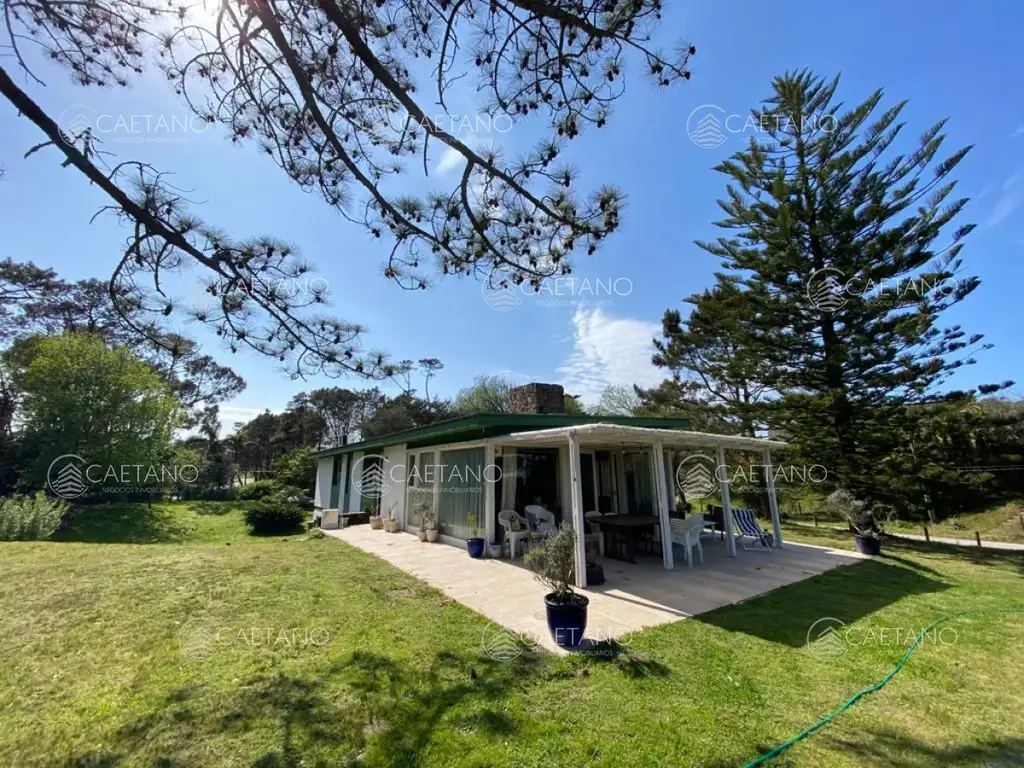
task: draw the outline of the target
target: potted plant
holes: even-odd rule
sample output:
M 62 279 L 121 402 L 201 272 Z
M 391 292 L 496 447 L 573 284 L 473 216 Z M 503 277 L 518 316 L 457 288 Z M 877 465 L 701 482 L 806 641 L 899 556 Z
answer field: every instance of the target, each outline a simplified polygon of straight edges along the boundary
M 567 522 L 532 547 L 524 557 L 524 563 L 550 591 L 544 598 L 545 602 L 548 628 L 555 643 L 563 648 L 576 648 L 582 643 L 587 623 L 589 598 L 574 592 L 577 536 L 574 529 Z
M 375 514 L 375 511 L 369 507 L 365 507 L 363 511 L 368 517 L 371 529 L 378 530 L 383 529 L 383 519 L 380 514 Z
M 478 517 L 475 511 L 471 511 L 466 518 L 471 531 L 471 536 L 466 539 L 467 550 L 471 558 L 480 558 L 483 556 L 485 547 L 485 540 L 477 535 L 478 531 L 477 524 Z
M 420 520 L 418 528 L 418 538 L 423 542 L 427 541 L 427 528 L 432 525 L 433 516 L 429 506 L 425 504 L 421 503 L 416 505 L 414 510 Z
M 881 537 L 884 532 L 884 524 L 888 518 L 879 519 L 874 511 L 866 509 L 863 501 L 858 500 L 849 492 L 844 489 L 837 489 L 826 499 L 826 511 L 847 521 L 854 534 L 857 550 L 863 554 L 872 556 L 880 554 L 881 548 Z
M 428 508 L 424 511 L 422 518 L 421 529 L 425 529 L 426 533 L 426 540 L 431 543 L 437 542 L 439 535 L 439 529 L 437 519 L 432 510 Z
M 398 533 L 400 530 L 400 522 L 395 515 L 395 505 L 393 502 L 388 509 L 384 519 L 384 524 L 385 530 L 389 533 Z

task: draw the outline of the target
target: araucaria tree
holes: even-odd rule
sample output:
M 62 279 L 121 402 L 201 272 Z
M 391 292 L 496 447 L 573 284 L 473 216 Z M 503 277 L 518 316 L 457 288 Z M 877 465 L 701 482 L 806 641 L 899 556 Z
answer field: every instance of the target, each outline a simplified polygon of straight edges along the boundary
M 208 278 L 209 305 L 186 308 L 195 319 L 210 324 L 232 349 L 247 348 L 287 361 L 294 373 L 393 375 L 385 358 L 360 346 L 360 326 L 321 314 L 324 294 L 295 295 L 287 286 L 311 267 L 288 244 L 272 237 L 234 238 L 198 218 L 160 171 L 140 162 L 109 162 L 94 131 L 58 126 L 14 80 L 31 80 L 31 61 L 37 50 L 69 70 L 82 86 L 125 85 L 155 62 L 196 116 L 225 127 L 233 142 L 254 142 L 289 178 L 392 249 L 382 274 L 408 288 L 425 288 L 432 273 L 480 276 L 497 284 L 519 284 L 569 272 L 574 253 L 593 253 L 619 226 L 624 194 L 607 186 L 580 192 L 575 169 L 562 160 L 565 145 L 589 127 L 603 127 L 623 89 L 627 59 L 636 59 L 660 87 L 688 77 L 689 44 L 662 55 L 650 44 L 661 14 L 661 0 L 217 0 L 206 18 L 166 0 L 111 1 L 3 0 L 13 59 L 25 73 L 16 79 L 0 68 L 0 93 L 41 130 L 46 140 L 31 151 L 52 147 L 110 198 L 112 211 L 124 218 L 132 231 L 111 283 L 115 303 L 160 319 L 182 307 L 162 290 L 161 274 L 195 266 Z M 459 138 L 435 115 L 446 106 L 451 85 L 469 75 L 490 120 L 507 126 L 542 117 L 551 127 L 546 139 L 520 157 L 506 157 L 500 146 L 479 147 Z M 395 178 L 421 164 L 426 177 L 430 151 L 454 151 L 464 165 L 456 181 L 446 185 Z M 137 321 L 140 334 L 152 330 Z
M 826 466 L 830 479 L 874 503 L 899 502 L 899 478 L 890 461 L 916 431 L 913 422 L 929 413 L 914 404 L 967 393 L 942 393 L 942 386 L 956 369 L 971 363 L 982 336 L 939 324 L 942 313 L 977 289 L 979 279 L 961 274 L 963 240 L 974 225 L 953 223 L 968 201 L 955 195 L 952 173 L 970 147 L 942 156 L 944 120 L 932 125 L 912 144 L 899 120 L 906 101 L 880 111 L 881 90 L 849 109 L 834 99 L 838 84 L 801 71 L 774 79 L 772 95 L 751 116 L 758 129 L 744 149 L 716 167 L 728 179 L 721 238 L 697 244 L 720 258 L 739 294 L 733 312 L 750 320 L 741 327 L 744 343 L 765 365 L 761 367 L 762 384 L 779 393 L 771 420 L 815 463 Z M 982 394 L 1000 387 L 979 387 Z

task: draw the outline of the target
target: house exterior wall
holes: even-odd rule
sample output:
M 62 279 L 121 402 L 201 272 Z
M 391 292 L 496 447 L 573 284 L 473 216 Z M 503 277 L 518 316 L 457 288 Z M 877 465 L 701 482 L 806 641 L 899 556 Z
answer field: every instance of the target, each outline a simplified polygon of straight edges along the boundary
M 332 472 L 334 464 L 334 457 L 325 457 L 318 460 L 317 467 L 317 471 L 314 495 L 314 505 L 315 509 L 322 509 L 328 506 L 330 497 L 332 477 Z
M 406 454 L 405 443 L 387 448 L 383 452 L 386 483 L 381 500 L 381 515 L 385 515 L 392 510 L 396 519 L 404 526 L 405 521 L 406 475 Z

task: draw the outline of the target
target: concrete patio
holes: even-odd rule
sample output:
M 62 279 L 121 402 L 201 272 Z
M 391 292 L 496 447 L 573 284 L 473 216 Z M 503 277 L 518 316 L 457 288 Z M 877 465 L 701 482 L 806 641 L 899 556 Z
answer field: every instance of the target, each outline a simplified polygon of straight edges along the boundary
M 730 604 L 740 602 L 837 567 L 858 562 L 863 558 L 856 553 L 793 543 L 771 553 L 739 550 L 735 558 L 728 556 L 724 542 L 704 540 L 704 562 L 688 569 L 679 551 L 676 570 L 664 570 L 660 555 L 639 558 L 637 565 L 606 558 L 602 559 L 606 580 L 604 585 L 580 590 L 591 599 L 586 637 L 597 642 L 619 638 L 642 628 L 674 622 Z M 559 651 L 548 634 L 543 599 L 546 590 L 519 561 L 469 558 L 464 548 L 437 543 L 425 543 L 409 533 L 391 534 L 363 525 L 323 532 L 379 557 L 398 568 L 417 577 L 500 626 L 531 639 L 546 650 Z

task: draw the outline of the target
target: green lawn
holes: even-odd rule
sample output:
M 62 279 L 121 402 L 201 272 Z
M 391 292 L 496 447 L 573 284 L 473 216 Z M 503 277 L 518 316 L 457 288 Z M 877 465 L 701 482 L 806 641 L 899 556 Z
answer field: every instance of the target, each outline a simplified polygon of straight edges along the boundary
M 1024 528 L 1020 517 L 1024 512 L 1024 504 L 1019 501 L 1010 501 L 980 512 L 962 515 L 954 519 L 945 520 L 938 524 L 928 526 L 930 535 L 966 539 L 973 539 L 976 531 L 980 533 L 983 540 L 1024 543 Z M 897 522 L 890 527 L 895 531 L 923 534 L 922 523 Z
M 830 572 L 738 606 L 638 634 L 616 655 L 562 658 L 525 654 L 510 663 L 492 660 L 482 649 L 489 622 L 373 557 L 331 539 L 247 537 L 238 510 L 225 505 L 86 508 L 58 543 L 0 543 L 0 765 L 193 765 L 741 766 L 888 672 L 904 647 L 882 643 L 882 629 L 918 629 L 943 614 L 973 608 L 1024 608 L 1024 559 L 1012 555 L 887 544 L 887 557 Z M 1014 766 L 1024 762 L 1024 613 L 965 617 L 954 622 L 955 643 L 928 642 L 888 686 L 776 761 L 777 766 Z M 838 659 L 820 659 L 805 648 L 807 629 L 823 615 L 848 621 L 861 640 Z M 845 536 L 812 527 L 790 526 L 789 538 L 847 547 Z

